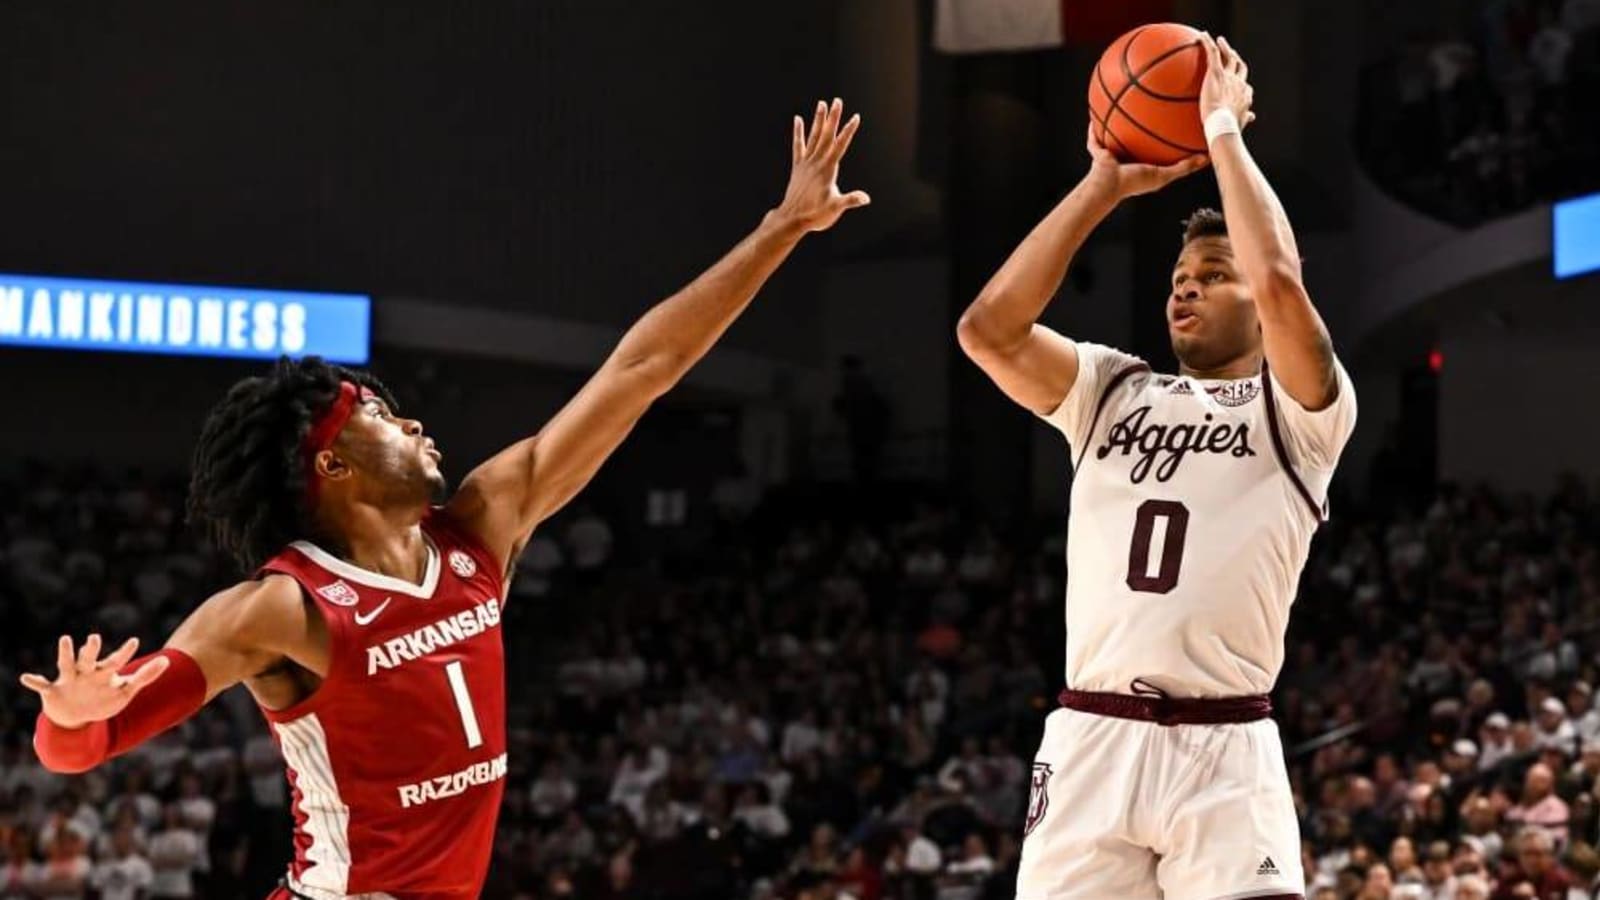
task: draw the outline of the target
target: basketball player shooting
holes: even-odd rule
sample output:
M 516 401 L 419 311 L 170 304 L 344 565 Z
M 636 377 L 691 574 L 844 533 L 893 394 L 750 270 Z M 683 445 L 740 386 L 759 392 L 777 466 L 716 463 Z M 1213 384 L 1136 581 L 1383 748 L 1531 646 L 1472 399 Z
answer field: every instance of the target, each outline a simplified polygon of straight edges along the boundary
M 1034 772 L 1016 896 L 1032 900 L 1300 898 L 1304 890 L 1296 814 L 1268 697 L 1281 666 L 1288 613 L 1311 537 L 1325 515 L 1324 494 L 1356 416 L 1355 393 L 1303 284 L 1295 239 L 1279 201 L 1248 152 L 1241 130 L 1253 118 L 1246 64 L 1224 40 L 1201 36 L 1208 64 L 1199 101 L 1210 152 L 1166 167 L 1119 163 L 1089 131 L 1090 172 L 1016 250 L 964 314 L 958 332 L 964 350 L 1007 395 L 1064 433 L 1074 464 L 1067 562 L 1067 688 L 1047 721 Z M 1221 189 L 1223 215 L 1204 209 L 1189 217 L 1164 308 L 1180 373 L 1161 376 L 1127 353 L 1066 338 L 1037 322 L 1087 235 L 1124 199 L 1156 190 L 1210 162 Z
M 237 382 L 207 417 L 194 458 L 189 514 L 251 577 L 207 599 L 177 628 L 161 652 L 136 660 L 134 639 L 103 658 L 100 636 L 59 639 L 57 677 L 25 674 L 21 681 L 42 698 L 34 745 L 47 768 L 66 773 L 86 771 L 187 719 L 218 693 L 242 682 L 258 704 L 284 757 L 293 794 L 295 856 L 274 898 L 477 898 L 485 880 L 506 771 L 504 668 L 499 627 L 512 565 L 534 529 L 580 491 L 650 406 L 703 356 L 808 232 L 827 230 L 848 210 L 869 203 L 866 193 L 837 190 L 838 168 L 860 125 L 836 100 L 818 106 L 809 128 L 797 117 L 793 123 L 792 168 L 786 194 L 755 231 L 698 279 L 642 316 L 586 385 L 537 434 L 512 445 L 473 470 L 446 503 L 440 454 L 418 420 L 401 417 L 390 394 L 372 375 L 312 360 L 279 362 L 270 373 Z

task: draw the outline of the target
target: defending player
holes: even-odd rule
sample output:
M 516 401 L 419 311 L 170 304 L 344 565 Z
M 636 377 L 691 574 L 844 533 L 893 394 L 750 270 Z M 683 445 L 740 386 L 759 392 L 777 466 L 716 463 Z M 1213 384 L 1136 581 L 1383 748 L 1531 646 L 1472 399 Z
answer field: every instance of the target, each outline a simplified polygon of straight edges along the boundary
M 533 530 L 580 491 L 648 408 L 710 348 L 807 232 L 829 229 L 845 211 L 870 202 L 863 192 L 839 193 L 838 166 L 859 127 L 859 116 L 841 124 L 842 103 L 818 106 L 809 130 L 795 117 L 791 174 L 784 199 L 745 240 L 698 279 L 642 316 L 588 383 L 538 434 L 512 445 L 471 472 L 444 506 L 431 506 L 446 490 L 438 453 L 418 421 L 399 416 L 387 391 L 369 374 L 311 361 L 279 363 L 271 373 L 236 383 L 209 416 L 195 452 L 190 514 L 253 576 L 203 602 L 152 657 L 133 661 L 134 640 L 102 659 L 100 637 L 92 634 L 75 654 L 71 637 L 60 638 L 58 678 L 24 675 L 23 682 L 43 698 L 34 743 L 44 764 L 61 773 L 87 770 L 194 714 L 207 701 L 236 684 L 244 683 L 266 716 L 287 764 L 293 795 L 295 857 L 276 897 L 347 898 L 477 898 L 486 875 L 506 768 L 503 655 L 499 626 L 507 573 Z
M 1297 898 L 1304 894 L 1297 820 L 1268 695 L 1281 667 L 1288 613 L 1312 535 L 1326 513 L 1325 492 L 1356 417 L 1355 393 L 1303 284 L 1297 247 L 1283 209 L 1244 145 L 1241 129 L 1253 117 L 1246 65 L 1225 41 L 1204 37 L 1209 66 L 1200 103 L 1226 218 L 1206 209 L 1189 218 L 1165 309 L 1180 375 L 1157 375 L 1140 360 L 1110 348 L 1068 340 L 1036 322 L 1088 233 L 1123 199 L 1155 190 L 1206 165 L 1200 156 L 1167 168 L 1119 164 L 1090 132 L 1091 172 L 1024 241 L 966 312 L 958 329 L 962 347 L 1007 395 L 1064 432 L 1075 464 L 1067 559 L 1067 687 L 1047 723 L 1035 767 L 1016 896 L 1033 900 Z

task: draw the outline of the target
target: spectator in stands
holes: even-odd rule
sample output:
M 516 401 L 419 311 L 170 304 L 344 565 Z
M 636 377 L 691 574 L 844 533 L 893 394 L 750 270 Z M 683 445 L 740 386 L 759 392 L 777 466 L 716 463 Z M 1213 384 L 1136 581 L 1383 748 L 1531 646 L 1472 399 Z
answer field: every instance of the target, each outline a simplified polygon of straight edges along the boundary
M 987 779 L 985 761 L 980 754 L 980 748 L 977 738 L 967 737 L 962 740 L 959 754 L 949 758 L 939 771 L 938 782 L 940 787 L 951 793 L 959 793 L 964 785 L 983 784 Z
M 539 822 L 549 824 L 560 820 L 577 799 L 577 785 L 563 770 L 556 760 L 548 758 L 540 768 L 540 774 L 530 789 L 531 812 Z
M 1595 895 L 1597 880 L 1600 876 L 1600 855 L 1591 844 L 1576 841 L 1569 849 L 1565 858 L 1564 864 L 1572 882 L 1568 895 L 1568 900 L 1576 896 L 1592 899 Z
M 4 841 L 0 843 L 0 891 L 0 900 L 15 900 L 27 897 L 32 866 L 32 833 L 24 826 L 13 825 L 8 828 Z
M 976 900 L 982 885 L 995 870 L 995 861 L 989 853 L 987 845 L 981 835 L 972 832 L 963 840 L 961 857 L 947 864 L 942 875 L 938 880 L 937 900 Z
M 1422 864 L 1421 890 L 1418 895 L 1421 900 L 1454 900 L 1457 888 L 1457 881 L 1453 869 L 1450 845 L 1448 841 L 1436 840 L 1428 845 Z
M 1390 847 L 1387 859 L 1389 870 L 1395 883 L 1400 884 L 1421 882 L 1423 875 L 1422 869 L 1416 852 L 1414 841 L 1403 835 L 1395 838 Z
M 1528 769 L 1519 802 L 1505 813 L 1505 819 L 1510 824 L 1527 826 L 1545 831 L 1559 845 L 1565 845 L 1568 835 L 1569 808 L 1567 803 L 1554 793 L 1554 775 L 1550 767 L 1543 763 L 1536 763 Z
M 841 865 L 836 830 L 829 824 L 824 823 L 814 826 L 808 842 L 795 857 L 790 867 L 791 874 L 819 879 L 829 877 L 838 871 Z
M 1410 785 L 1404 778 L 1394 754 L 1390 753 L 1381 753 L 1375 758 L 1372 784 L 1376 799 L 1374 810 L 1378 816 L 1388 816 L 1397 812 L 1405 802 Z
M 184 820 L 183 808 L 177 803 L 170 803 L 164 809 L 164 826 L 152 837 L 149 847 L 149 856 L 154 872 L 150 893 L 151 898 L 192 898 L 197 896 L 195 878 L 204 849 L 201 837 Z
M 120 820 L 111 832 L 110 847 L 100 863 L 95 865 L 88 881 L 99 894 L 100 900 L 138 900 L 153 886 L 154 871 L 149 861 L 140 851 L 135 823 Z
M 1493 769 L 1515 752 L 1510 733 L 1510 720 L 1504 713 L 1496 711 L 1487 717 L 1480 732 L 1481 751 L 1478 762 L 1480 770 Z
M 1490 884 L 1487 878 L 1478 874 L 1467 874 L 1458 878 L 1456 892 L 1453 896 L 1453 900 L 1490 900 Z
M 611 782 L 608 801 L 627 810 L 637 821 L 642 815 L 642 803 L 649 786 L 666 774 L 670 762 L 667 753 L 660 747 L 645 748 L 637 745 L 630 745 L 624 751 Z
M 1473 741 L 1463 738 L 1452 742 L 1443 757 L 1444 772 L 1448 783 L 1448 789 L 1457 795 L 1475 780 L 1479 752 L 1477 746 Z
M 80 900 L 86 895 L 93 866 L 87 852 L 88 836 L 77 821 L 66 820 L 54 831 L 49 839 L 41 837 L 44 853 L 44 860 L 34 864 L 25 879 L 32 896 L 44 900 Z
M 1565 705 L 1555 697 L 1547 697 L 1540 703 L 1534 736 L 1534 746 L 1539 749 L 1552 748 L 1567 754 L 1575 751 L 1576 729 L 1567 716 Z
M 1516 898 L 1520 896 L 1534 897 L 1538 900 L 1566 900 L 1568 890 L 1571 886 L 1571 878 L 1556 858 L 1556 842 L 1548 830 L 1538 827 L 1530 827 L 1519 832 L 1515 838 L 1516 852 L 1515 868 L 1508 868 L 1500 879 L 1494 896 L 1495 900 Z M 1518 893 L 1531 887 L 1532 893 Z
M 943 859 L 939 847 L 921 832 L 915 823 L 904 822 L 899 825 L 899 835 L 896 844 L 898 855 L 894 857 L 894 869 L 905 873 L 915 879 L 926 879 L 928 884 L 943 867 Z
M 1357 900 L 1390 900 L 1394 885 L 1391 871 L 1387 865 L 1378 861 L 1367 868 Z
M 781 757 L 784 762 L 792 764 L 820 747 L 821 743 L 821 733 L 818 727 L 818 711 L 815 706 L 807 705 L 798 719 L 789 722 L 784 728 L 781 747 Z

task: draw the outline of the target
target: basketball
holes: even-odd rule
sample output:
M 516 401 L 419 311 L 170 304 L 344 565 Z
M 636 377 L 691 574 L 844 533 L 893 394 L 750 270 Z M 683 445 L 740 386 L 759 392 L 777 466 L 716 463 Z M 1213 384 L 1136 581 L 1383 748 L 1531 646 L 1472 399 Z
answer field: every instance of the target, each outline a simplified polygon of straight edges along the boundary
M 1140 26 L 1122 35 L 1108 47 L 1096 65 L 1088 91 L 1090 114 L 1097 138 L 1119 159 L 1167 166 L 1207 149 L 1198 104 L 1207 61 L 1199 30 L 1175 22 Z

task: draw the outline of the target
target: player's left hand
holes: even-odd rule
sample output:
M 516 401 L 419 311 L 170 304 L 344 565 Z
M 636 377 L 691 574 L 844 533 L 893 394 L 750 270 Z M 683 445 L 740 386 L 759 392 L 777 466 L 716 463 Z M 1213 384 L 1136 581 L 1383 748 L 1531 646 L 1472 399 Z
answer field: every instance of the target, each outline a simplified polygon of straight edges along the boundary
M 809 130 L 798 115 L 794 118 L 792 142 L 792 170 L 784 198 L 777 211 L 780 216 L 808 231 L 822 231 L 831 227 L 845 211 L 871 203 L 869 195 L 863 191 L 841 192 L 837 185 L 840 163 L 860 126 L 860 115 L 854 115 L 840 127 L 843 111 L 842 101 L 836 98 L 829 104 L 819 101 Z
M 1085 181 L 1103 186 L 1119 201 L 1127 198 L 1157 191 L 1176 180 L 1200 170 L 1209 164 L 1209 156 L 1198 154 L 1166 166 L 1119 161 L 1097 136 L 1095 122 L 1091 120 L 1088 126 L 1086 145 L 1093 161 Z
M 1203 81 L 1199 103 L 1199 112 L 1203 121 L 1214 110 L 1226 108 L 1233 112 L 1241 127 L 1246 127 L 1256 118 L 1251 109 L 1253 102 L 1253 89 L 1248 80 L 1249 66 L 1224 37 L 1213 37 L 1207 32 L 1201 39 L 1207 58 L 1207 69 Z

